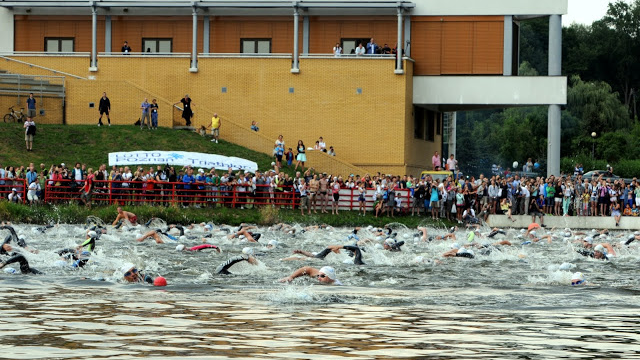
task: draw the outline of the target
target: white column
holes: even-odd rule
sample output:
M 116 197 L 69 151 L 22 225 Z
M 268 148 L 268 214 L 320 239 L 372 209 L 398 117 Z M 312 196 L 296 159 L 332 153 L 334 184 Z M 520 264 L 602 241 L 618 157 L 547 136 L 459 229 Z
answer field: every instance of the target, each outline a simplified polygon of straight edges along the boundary
M 560 105 L 550 105 L 548 111 L 548 136 L 547 159 L 547 175 L 560 175 L 561 121 L 561 112 Z M 562 37 L 562 20 L 561 15 L 551 15 L 549 22 L 549 41 L 548 76 L 561 76 Z
M 108 53 L 109 52 L 111 52 L 112 44 L 112 37 L 111 16 L 106 14 L 105 19 L 105 47 L 104 51 Z
M 193 24 L 192 31 L 192 52 L 191 61 L 190 72 L 198 72 L 197 61 L 197 23 L 198 19 L 197 12 L 197 7 L 193 5 L 192 10 L 192 19 Z
M 403 17 L 402 12 L 402 8 L 398 8 L 397 11 L 398 22 L 397 25 L 397 43 L 396 68 L 394 72 L 397 74 L 403 74 L 404 72 L 402 68 L 402 56 L 403 52 L 402 50 L 403 46 L 402 35 L 402 23 Z
M 92 45 L 90 67 L 89 71 L 93 72 L 97 71 L 97 8 L 93 5 L 91 9 L 92 13 Z
M 14 43 L 14 17 L 13 10 L 8 8 L 0 7 L 0 34 L 3 34 L 0 37 L 0 52 L 6 53 L 10 53 L 15 50 Z
M 310 30 L 309 17 L 310 16 L 307 15 L 303 16 L 303 49 L 302 53 L 306 56 L 309 52 L 309 39 L 310 37 L 309 32 Z
M 410 57 L 411 55 L 410 48 L 411 50 L 411 17 L 412 16 L 408 15 L 404 18 L 404 50 L 405 56 Z
M 210 17 L 208 16 L 204 16 L 203 23 L 203 53 L 209 53 L 210 51 L 210 47 L 209 43 L 210 39 Z
M 295 7 L 294 12 L 294 34 L 293 61 L 291 73 L 300 73 L 299 64 L 299 45 L 298 47 L 299 39 L 299 12 L 297 7 Z
M 504 29 L 503 52 L 503 76 L 512 76 L 513 55 L 513 16 L 504 16 Z

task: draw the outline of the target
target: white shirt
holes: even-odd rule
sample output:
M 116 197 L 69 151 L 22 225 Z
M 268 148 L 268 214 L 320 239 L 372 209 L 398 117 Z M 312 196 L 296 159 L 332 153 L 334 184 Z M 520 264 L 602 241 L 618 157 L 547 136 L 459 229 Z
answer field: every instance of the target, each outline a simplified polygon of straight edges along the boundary
M 455 170 L 457 164 L 457 160 L 449 158 L 447 161 L 448 170 L 452 171 Z
M 335 56 L 338 56 L 342 54 L 342 48 L 338 46 L 334 47 L 333 48 L 333 52 Z
M 527 187 L 523 186 L 520 189 L 520 193 L 526 198 L 530 197 L 530 192 Z
M 18 202 L 22 200 L 20 194 L 16 193 L 10 193 L 8 196 L 8 200 L 11 202 Z
M 474 209 L 470 208 L 466 210 L 463 213 L 463 218 L 467 216 L 470 212 L 471 217 L 473 217 L 475 218 L 475 215 L 476 217 L 475 213 Z
M 321 150 L 326 149 L 326 143 L 322 141 L 323 142 L 319 142 L 319 146 Z
M 365 53 L 365 47 L 356 47 L 355 52 L 356 55 L 364 55 Z
M 80 169 L 74 168 L 73 173 L 74 171 L 74 179 L 77 181 L 82 181 L 82 170 Z

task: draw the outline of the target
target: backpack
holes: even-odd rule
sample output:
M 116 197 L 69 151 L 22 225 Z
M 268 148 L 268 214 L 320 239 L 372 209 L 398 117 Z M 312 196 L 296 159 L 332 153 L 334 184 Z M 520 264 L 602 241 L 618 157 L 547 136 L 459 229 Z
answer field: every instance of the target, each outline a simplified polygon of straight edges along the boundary
M 28 125 L 27 131 L 27 135 L 34 135 L 35 137 L 36 133 L 36 126 L 34 125 L 30 125 L 29 127 Z

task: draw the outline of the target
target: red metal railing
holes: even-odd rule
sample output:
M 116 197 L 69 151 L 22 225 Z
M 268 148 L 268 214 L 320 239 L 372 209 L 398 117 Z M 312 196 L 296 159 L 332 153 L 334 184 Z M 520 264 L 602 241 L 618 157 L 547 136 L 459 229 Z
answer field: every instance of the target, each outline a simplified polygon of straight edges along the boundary
M 14 187 L 21 198 L 23 203 L 27 201 L 27 187 L 25 179 L 9 178 L 0 178 L 0 197 L 5 200 L 7 200 L 9 195 Z

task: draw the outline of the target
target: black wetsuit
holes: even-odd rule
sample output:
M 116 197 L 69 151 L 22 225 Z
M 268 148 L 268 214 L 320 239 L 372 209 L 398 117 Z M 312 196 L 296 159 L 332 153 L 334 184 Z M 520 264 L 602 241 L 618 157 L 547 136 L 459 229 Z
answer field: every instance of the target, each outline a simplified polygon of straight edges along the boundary
M 596 259 L 595 256 L 595 252 L 584 249 L 576 251 L 579 253 L 579 254 L 586 257 L 590 257 Z M 601 260 L 609 260 L 609 258 L 605 255 L 604 257 L 598 259 Z
M 34 228 L 37 229 L 35 230 L 41 233 L 45 233 L 46 231 L 47 230 L 54 227 L 54 225 L 47 225 L 45 226 L 38 227 Z
M 506 232 L 502 230 L 495 230 L 493 231 L 487 235 L 488 238 L 492 238 L 496 235 L 499 234 L 506 235 Z
M 342 247 L 344 248 L 343 249 L 353 252 L 354 256 L 354 264 L 359 265 L 365 265 L 365 264 L 362 260 L 362 256 L 360 248 L 356 246 L 346 245 Z M 320 259 L 324 259 L 328 254 L 332 252 L 332 250 L 328 248 L 327 248 L 322 251 L 314 256 L 316 258 Z
M 393 244 L 389 244 L 387 245 L 391 248 L 390 249 L 389 251 L 398 252 L 396 251 L 401 251 L 401 246 L 402 246 L 406 243 L 403 241 L 399 241 L 399 242 L 394 239 L 394 243 Z
M 239 262 L 244 261 L 248 261 L 249 259 L 249 255 L 238 255 L 240 256 L 233 257 L 229 259 L 222 264 L 217 267 L 215 271 L 216 274 L 232 275 L 231 274 L 228 270 L 229 268 Z
M 468 252 L 464 252 L 466 253 L 456 253 L 456 257 L 464 257 L 472 259 L 474 258 L 474 255 Z
M 624 245 L 628 245 L 632 243 L 632 242 L 636 240 L 634 236 L 633 238 L 628 239 L 624 244 Z
M 5 256 L 9 259 L 4 260 L 0 263 L 3 267 L 9 264 L 18 262 L 20 265 L 20 269 L 22 274 L 26 274 L 30 273 L 35 274 L 41 274 L 41 272 L 34 268 L 30 267 L 28 262 L 24 256 L 20 254 L 16 253 L 9 253 L 5 251 L 3 247 L 0 247 L 0 256 Z M 3 244 L 9 244 L 13 239 L 17 242 L 20 247 L 26 247 L 26 244 L 23 239 L 19 239 L 15 231 L 12 227 L 8 226 L 2 226 L 0 229 L 6 229 L 10 231 L 11 235 L 7 236 Z
M 84 267 L 89 260 L 88 258 L 79 258 L 77 255 L 77 251 L 74 249 L 69 249 L 71 248 L 67 249 L 64 249 L 57 251 L 57 254 L 62 257 L 63 257 L 68 260 L 72 259 L 75 261 L 74 266 L 80 267 Z

